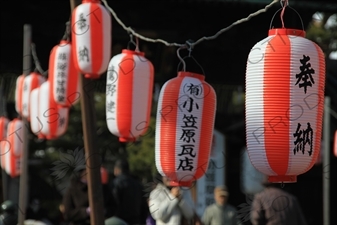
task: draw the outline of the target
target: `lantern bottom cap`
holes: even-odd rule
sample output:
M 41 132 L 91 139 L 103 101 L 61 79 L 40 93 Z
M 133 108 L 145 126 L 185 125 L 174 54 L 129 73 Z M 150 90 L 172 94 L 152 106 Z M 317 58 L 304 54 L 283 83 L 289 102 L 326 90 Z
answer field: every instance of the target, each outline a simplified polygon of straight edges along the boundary
M 121 142 L 135 142 L 136 140 L 136 138 L 130 138 L 120 137 L 119 140 Z
M 99 79 L 100 77 L 100 75 L 98 74 L 90 74 L 86 73 L 85 75 L 84 73 L 84 77 L 88 79 Z
M 169 184 L 171 186 L 187 187 L 191 187 L 193 183 L 191 182 L 193 181 L 170 181 Z
M 297 181 L 297 176 L 295 175 L 280 175 L 276 176 L 268 176 L 268 182 L 273 183 L 296 183 Z

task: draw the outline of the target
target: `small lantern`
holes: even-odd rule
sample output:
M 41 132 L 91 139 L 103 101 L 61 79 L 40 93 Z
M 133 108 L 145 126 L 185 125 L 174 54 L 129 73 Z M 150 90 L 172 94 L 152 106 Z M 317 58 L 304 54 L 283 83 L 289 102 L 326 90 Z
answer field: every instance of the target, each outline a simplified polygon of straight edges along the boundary
M 17 77 L 16 81 L 15 98 L 15 108 L 17 113 L 21 116 L 22 116 L 22 105 L 23 87 L 25 75 L 21 75 Z
M 66 132 L 68 126 L 69 108 L 60 106 L 51 98 L 50 93 L 50 82 L 46 81 L 40 86 L 39 93 L 39 117 L 41 124 L 41 129 L 40 131 L 48 140 L 55 139 L 62 135 Z
M 13 178 L 19 176 L 21 173 L 21 160 L 23 145 L 22 139 L 23 137 L 23 129 L 25 129 L 23 123 L 20 119 L 16 118 L 14 119 L 8 123 L 8 126 L 6 138 L 3 142 L 2 149 L 3 147 L 2 151 L 6 153 L 4 156 L 5 156 L 5 169 L 6 173 L 10 175 Z
M 172 186 L 191 186 L 192 182 L 202 177 L 207 170 L 208 166 L 212 143 L 216 106 L 216 97 L 214 89 L 204 81 L 204 75 L 183 71 L 185 72 L 178 72 L 178 76 L 166 82 L 162 88 L 159 96 L 156 123 L 155 150 L 155 157 L 157 170 L 160 174 L 169 178 Z
M 22 116 L 24 116 L 29 122 L 30 118 L 29 114 L 30 110 L 30 95 L 31 91 L 38 87 L 44 82 L 46 81 L 46 78 L 37 72 L 33 72 L 28 75 L 24 77 L 23 89 L 22 96 Z
M 39 109 L 40 99 L 39 101 L 40 94 L 39 96 L 40 87 L 33 89 L 30 95 L 30 103 L 31 107 L 30 108 L 30 127 L 32 132 L 40 139 L 44 139 L 45 137 L 41 132 L 42 128 L 43 124 L 42 126 L 41 118 L 39 118 Z
M 306 172 L 314 165 L 320 152 L 324 99 L 325 77 L 325 59 L 322 50 L 313 42 L 305 38 L 304 30 L 281 28 L 279 29 L 270 29 L 268 37 L 257 43 L 251 50 L 248 57 L 246 72 L 246 127 L 247 149 L 250 159 L 254 167 L 262 173 L 268 176 L 268 181 L 278 183 L 297 182 L 297 176 Z
M 119 137 L 120 142 L 134 141 L 138 137 L 146 132 L 149 126 L 152 102 L 153 85 L 154 77 L 154 71 L 152 63 L 144 57 L 144 53 L 142 52 L 129 50 L 123 50 L 122 53 L 115 56 L 110 61 L 107 75 L 106 92 L 106 119 L 108 128 L 111 133 Z
M 78 5 L 73 11 L 72 16 L 72 34 L 73 56 L 76 69 L 80 72 L 84 74 L 86 78 L 97 79 L 107 70 L 108 65 L 111 55 L 111 44 L 112 40 L 111 33 L 112 35 L 111 29 L 112 25 L 110 12 L 102 5 L 99 0 L 82 0 L 82 4 Z
M 55 46 L 52 50 L 50 54 L 49 62 L 48 79 L 50 81 L 51 89 L 50 89 L 52 97 L 56 103 L 60 105 L 60 106 L 69 107 L 78 102 L 80 97 L 79 74 L 74 65 L 72 55 L 72 46 L 69 41 L 65 40 L 61 40 L 60 44 Z
M 0 150 L 1 164 L 1 168 L 4 169 L 5 169 L 4 164 L 5 166 L 5 154 L 7 154 L 4 147 L 2 147 L 6 142 L 5 137 L 6 139 L 7 133 L 7 129 L 9 121 L 8 117 L 2 116 L 0 118 Z

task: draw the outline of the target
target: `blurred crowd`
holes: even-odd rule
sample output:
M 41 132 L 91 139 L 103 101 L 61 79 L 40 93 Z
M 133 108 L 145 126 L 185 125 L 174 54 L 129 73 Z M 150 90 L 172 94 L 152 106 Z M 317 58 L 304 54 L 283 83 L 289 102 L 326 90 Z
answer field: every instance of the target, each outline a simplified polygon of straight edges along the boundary
M 171 182 L 166 178 L 157 173 L 154 178 L 151 187 L 145 189 L 141 182 L 130 173 L 129 166 L 127 160 L 121 159 L 116 161 L 114 168 L 114 177 L 109 184 L 107 176 L 102 176 L 102 188 L 105 225 L 228 225 L 240 225 L 244 224 L 238 215 L 237 209 L 228 203 L 229 191 L 225 185 L 216 186 L 214 190 L 214 203 L 206 207 L 202 215 L 197 214 L 190 190 L 176 186 L 171 186 Z M 264 181 L 264 190 L 254 196 L 251 206 L 246 210 L 249 215 L 249 223 L 253 225 L 307 225 L 300 206 L 295 196 L 283 190 L 277 185 Z M 62 202 L 59 208 L 61 216 L 58 225 L 90 225 L 90 217 L 91 211 L 89 203 L 88 189 L 87 170 L 85 166 L 77 169 L 77 173 L 73 176 L 67 189 L 62 198 Z M 47 212 L 40 207 L 39 199 L 33 197 L 28 206 L 25 217 L 26 218 L 25 225 L 52 225 L 53 223 L 47 219 Z M 18 224 L 17 209 L 11 201 L 7 200 L 1 206 L 0 224 L 13 225 Z

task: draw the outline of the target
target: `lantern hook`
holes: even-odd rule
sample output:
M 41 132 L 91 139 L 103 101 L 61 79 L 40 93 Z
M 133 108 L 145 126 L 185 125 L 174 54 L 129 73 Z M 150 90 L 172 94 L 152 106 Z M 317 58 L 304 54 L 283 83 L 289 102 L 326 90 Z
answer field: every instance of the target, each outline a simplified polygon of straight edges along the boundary
M 285 185 L 283 181 L 281 183 L 281 188 L 283 189 Z
M 186 64 L 184 60 L 180 55 L 179 51 L 182 49 L 184 49 L 188 47 L 185 45 L 181 46 L 177 49 L 177 57 L 179 58 L 180 62 L 178 65 L 178 68 L 181 62 L 183 65 L 183 71 L 186 71 Z
M 289 6 L 289 1 L 287 0 L 281 0 L 280 3 L 282 8 L 288 6 Z
M 128 44 L 128 49 L 130 49 L 130 43 L 134 45 L 135 47 L 135 51 L 139 52 L 137 51 L 139 51 L 138 44 L 138 39 L 136 36 L 136 43 L 133 39 L 133 35 L 130 31 L 129 34 L 130 40 Z
M 62 38 L 62 40 L 64 40 L 69 41 L 70 37 L 70 21 L 68 21 L 64 24 L 66 25 L 66 29 L 64 34 Z
M 287 7 L 294 11 L 296 13 L 300 20 L 302 28 L 302 30 L 304 30 L 304 26 L 303 21 L 300 15 L 295 9 L 290 6 L 289 5 L 288 1 L 286 0 L 284 0 L 282 1 L 281 2 L 282 7 L 275 12 L 271 20 L 269 29 L 272 29 L 272 25 L 275 17 L 277 13 L 281 11 L 280 15 L 282 24 L 283 29 L 284 28 L 284 24 L 283 17 L 286 6 Z M 285 5 L 283 5 L 283 1 L 287 4 Z
M 194 41 L 190 39 L 186 41 L 186 45 L 189 52 L 188 57 L 191 57 L 191 53 L 193 49 L 194 45 Z

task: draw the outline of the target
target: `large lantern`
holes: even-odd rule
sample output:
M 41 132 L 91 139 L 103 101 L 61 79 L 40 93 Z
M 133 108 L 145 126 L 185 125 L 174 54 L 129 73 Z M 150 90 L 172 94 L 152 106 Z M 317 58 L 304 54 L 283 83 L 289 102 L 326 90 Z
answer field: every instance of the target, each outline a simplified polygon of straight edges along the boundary
M 151 110 L 154 75 L 154 71 L 152 63 L 144 57 L 144 53 L 130 50 L 123 50 L 122 53 L 115 56 L 110 61 L 107 75 L 106 92 L 106 119 L 108 128 L 111 133 L 119 137 L 120 142 L 133 141 L 138 137 L 146 132 L 149 126 Z
M 62 135 L 66 132 L 68 126 L 69 108 L 60 106 L 51 98 L 49 88 L 50 90 L 50 82 L 46 81 L 40 86 L 39 91 L 39 118 L 41 125 L 40 133 L 48 140 L 57 138 Z
M 84 74 L 86 78 L 98 79 L 102 73 L 104 73 L 107 69 L 111 54 L 111 44 L 112 40 L 111 27 L 112 25 L 110 12 L 101 4 L 99 0 L 82 0 L 82 4 L 78 5 L 73 11 L 72 16 L 72 34 L 73 56 L 76 69 L 80 72 Z
M 2 116 L 0 118 L 0 146 L 1 168 L 5 169 L 4 164 L 5 166 L 5 154 L 7 154 L 4 147 L 2 147 L 6 142 L 5 137 L 6 139 L 7 133 L 7 129 L 9 121 L 8 117 Z
M 214 89 L 205 81 L 203 75 L 184 71 L 185 72 L 178 72 L 178 76 L 166 82 L 162 88 L 159 96 L 156 123 L 155 148 L 155 157 L 157 170 L 160 174 L 169 178 L 172 186 L 190 186 L 192 182 L 202 177 L 207 169 L 211 150 L 214 125 L 216 106 L 216 97 Z
M 3 145 L 2 146 L 2 151 L 6 153 L 4 156 L 5 156 L 5 171 L 13 178 L 19 176 L 21 173 L 21 160 L 23 145 L 23 129 L 25 129 L 21 120 L 17 118 L 14 119 L 8 123 L 8 126 L 6 138 Z
M 322 50 L 313 42 L 305 38 L 305 32 L 301 30 L 282 28 L 278 29 L 270 29 L 268 37 L 257 43 L 250 51 L 247 63 L 246 74 L 246 133 L 248 154 L 253 165 L 256 169 L 268 176 L 268 181 L 277 183 L 297 181 L 297 176 L 306 172 L 313 166 L 320 152 L 325 82 L 325 59 Z
M 16 81 L 15 98 L 15 108 L 17 113 L 21 116 L 22 114 L 22 101 L 24 81 L 25 75 L 21 75 L 17 77 Z
M 24 77 L 23 89 L 22 94 L 22 116 L 24 116 L 29 122 L 30 118 L 30 114 L 29 116 L 30 108 L 30 95 L 31 91 L 38 87 L 44 82 L 46 81 L 46 78 L 37 72 L 33 72 L 28 75 Z
M 80 97 L 79 74 L 74 65 L 74 61 L 72 57 L 72 46 L 69 41 L 65 40 L 61 40 L 60 44 L 55 46 L 51 51 L 49 61 L 48 79 L 50 82 L 51 87 L 50 89 L 52 97 L 56 103 L 58 103 L 60 106 L 69 107 L 78 102 Z
M 39 96 L 40 87 L 33 89 L 30 95 L 30 106 L 31 104 L 30 111 L 30 127 L 32 132 L 40 139 L 44 139 L 45 137 L 41 132 L 42 128 L 42 124 L 41 119 L 39 116 L 39 112 L 40 106 L 39 108 L 40 102 L 40 98 L 39 100 L 40 94 Z

